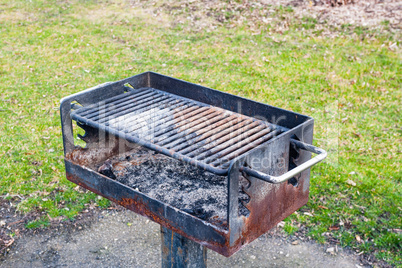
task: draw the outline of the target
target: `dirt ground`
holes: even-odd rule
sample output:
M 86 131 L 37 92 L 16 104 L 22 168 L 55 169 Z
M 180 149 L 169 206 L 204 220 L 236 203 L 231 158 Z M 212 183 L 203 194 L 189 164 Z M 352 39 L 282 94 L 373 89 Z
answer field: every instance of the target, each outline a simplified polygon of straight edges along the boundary
M 389 23 L 392 28 L 397 29 L 401 29 L 402 19 L 402 1 L 398 0 L 312 0 L 308 1 L 302 0 L 261 0 L 262 3 L 287 6 L 292 6 L 296 15 L 300 17 L 309 16 L 317 19 L 319 23 L 324 23 L 336 26 L 340 26 L 343 24 L 349 24 L 359 26 L 368 26 L 372 29 L 378 27 L 385 22 Z
M 187 20 L 190 24 L 192 31 L 209 31 L 220 25 L 231 27 L 247 24 L 249 28 L 257 33 L 261 24 L 270 24 L 274 26 L 270 31 L 281 33 L 287 30 L 293 19 L 311 18 L 317 22 L 313 30 L 322 32 L 322 36 L 333 37 L 339 35 L 339 31 L 349 32 L 348 28 L 362 27 L 364 31 L 375 29 L 384 32 L 399 33 L 402 25 L 402 0 L 264 0 L 242 1 L 224 1 L 220 0 L 200 1 L 189 0 L 173 1 L 161 1 L 163 5 L 155 5 L 155 1 L 132 0 L 131 4 L 134 8 L 138 8 L 147 13 L 155 15 L 168 14 L 173 20 L 173 24 L 182 23 Z M 293 10 L 277 17 L 275 8 L 280 7 Z M 189 12 L 183 12 L 184 6 Z
M 98 211 L 75 225 L 60 226 L 36 233 L 28 233 L 15 242 L 5 259 L 0 263 L 0 267 L 160 267 L 161 257 L 160 226 L 126 209 Z M 358 256 L 347 250 L 337 247 L 331 254 L 331 248 L 311 242 L 304 242 L 300 240 L 291 239 L 277 230 L 264 235 L 228 259 L 208 249 L 208 267 L 215 267 L 350 267 L 365 267 L 360 261 Z

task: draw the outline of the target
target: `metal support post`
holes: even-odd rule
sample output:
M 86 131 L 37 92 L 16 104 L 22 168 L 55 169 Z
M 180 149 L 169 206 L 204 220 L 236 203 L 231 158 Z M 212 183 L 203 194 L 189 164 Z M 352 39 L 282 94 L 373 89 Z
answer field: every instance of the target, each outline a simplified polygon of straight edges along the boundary
M 162 268 L 207 268 L 207 249 L 201 245 L 182 236 L 166 228 L 161 226 L 162 254 Z

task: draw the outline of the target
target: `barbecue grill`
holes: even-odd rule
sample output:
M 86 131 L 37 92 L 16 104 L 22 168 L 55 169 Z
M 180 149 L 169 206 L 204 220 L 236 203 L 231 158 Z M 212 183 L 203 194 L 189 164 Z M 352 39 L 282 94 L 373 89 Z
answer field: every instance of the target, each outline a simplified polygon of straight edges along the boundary
M 152 72 L 147 72 L 120 81 L 106 84 L 63 98 L 60 106 L 66 173 L 69 180 L 111 200 L 162 225 L 162 251 L 163 263 L 173 263 L 177 256 L 171 250 L 173 245 L 185 248 L 185 259 L 197 259 L 198 264 L 207 258 L 205 248 L 199 252 L 195 249 L 198 245 L 209 248 L 227 257 L 266 232 L 308 202 L 310 167 L 327 157 L 325 151 L 312 145 L 314 120 L 310 117 L 208 88 Z M 73 121 L 86 132 L 77 136 L 87 143 L 85 148 L 75 145 Z M 318 154 L 311 159 L 311 153 Z

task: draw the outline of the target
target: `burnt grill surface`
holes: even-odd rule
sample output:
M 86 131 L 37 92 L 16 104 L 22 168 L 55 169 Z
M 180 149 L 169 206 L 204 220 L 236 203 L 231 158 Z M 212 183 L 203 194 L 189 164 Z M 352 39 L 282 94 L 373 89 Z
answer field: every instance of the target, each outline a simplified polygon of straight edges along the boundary
M 213 174 L 183 162 L 154 152 L 145 148 L 140 147 L 121 155 L 118 155 L 94 166 L 97 171 L 107 163 L 111 167 L 110 171 L 113 175 L 113 179 L 140 192 L 199 218 L 226 227 L 227 223 L 227 177 Z M 239 214 L 247 216 L 249 212 L 241 203 L 247 201 L 247 197 L 242 190 L 243 185 L 239 185 L 239 203 L 240 209 Z
M 225 225 L 226 220 L 227 198 L 227 178 L 224 176 L 220 176 L 207 172 L 178 160 L 156 153 L 145 148 L 137 148 L 123 155 L 117 156 L 106 161 L 112 163 L 113 175 L 115 175 L 115 180 L 149 196 L 154 198 L 202 219 Z
M 107 132 L 161 153 L 202 168 L 218 175 L 226 175 L 231 162 L 236 158 L 246 153 L 252 149 L 281 133 L 281 128 L 267 122 L 212 106 L 152 88 L 141 88 L 137 89 L 131 89 L 126 93 L 107 99 L 99 103 L 77 109 L 71 113 L 71 118 L 77 122 L 101 129 Z

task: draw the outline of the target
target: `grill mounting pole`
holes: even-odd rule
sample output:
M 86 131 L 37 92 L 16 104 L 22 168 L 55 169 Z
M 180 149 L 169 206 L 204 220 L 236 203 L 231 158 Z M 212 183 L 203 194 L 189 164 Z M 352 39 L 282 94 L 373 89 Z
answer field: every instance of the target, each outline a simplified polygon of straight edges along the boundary
M 207 249 L 201 245 L 182 236 L 162 226 L 161 227 L 162 253 L 162 268 L 207 268 Z

